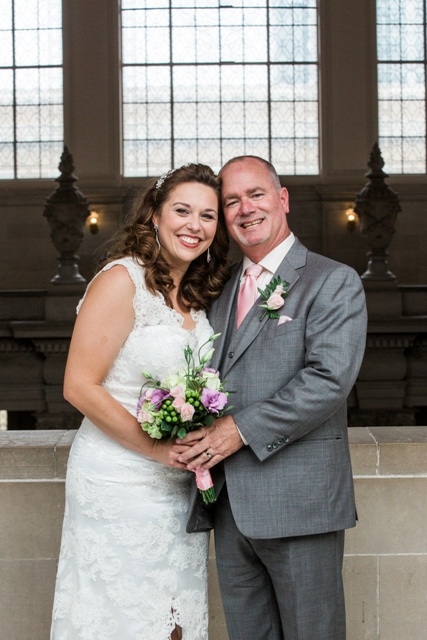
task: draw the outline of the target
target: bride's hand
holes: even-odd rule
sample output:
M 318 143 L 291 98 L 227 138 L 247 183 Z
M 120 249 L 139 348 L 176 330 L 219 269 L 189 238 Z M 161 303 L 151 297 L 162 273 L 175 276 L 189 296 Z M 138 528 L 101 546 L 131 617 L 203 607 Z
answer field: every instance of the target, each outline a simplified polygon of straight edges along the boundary
M 161 464 L 172 467 L 185 470 L 187 469 L 187 465 L 178 461 L 178 457 L 184 453 L 188 449 L 188 445 L 184 445 L 180 444 L 180 441 L 158 440 L 153 440 L 152 447 L 151 457 Z

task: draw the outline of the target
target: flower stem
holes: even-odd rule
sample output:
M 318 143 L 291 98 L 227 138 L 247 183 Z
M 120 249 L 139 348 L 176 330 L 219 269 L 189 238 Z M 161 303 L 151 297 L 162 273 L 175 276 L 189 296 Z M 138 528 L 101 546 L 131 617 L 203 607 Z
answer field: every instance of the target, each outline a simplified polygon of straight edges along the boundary
M 215 489 L 212 487 L 206 490 L 200 490 L 201 495 L 204 502 L 206 504 L 214 503 L 216 500 Z

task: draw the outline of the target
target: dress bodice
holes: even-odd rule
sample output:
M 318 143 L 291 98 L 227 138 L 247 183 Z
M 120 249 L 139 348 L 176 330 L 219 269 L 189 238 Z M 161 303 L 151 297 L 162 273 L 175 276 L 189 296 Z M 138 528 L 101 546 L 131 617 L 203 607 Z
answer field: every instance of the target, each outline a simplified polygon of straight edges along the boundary
M 161 378 L 185 369 L 184 349 L 188 344 L 196 356 L 199 348 L 214 334 L 204 311 L 190 311 L 195 323 L 195 329 L 190 331 L 183 327 L 184 319 L 181 314 L 167 306 L 162 294 L 153 295 L 146 287 L 143 266 L 129 256 L 108 263 L 101 271 L 106 271 L 118 265 L 125 267 L 135 287 L 133 302 L 135 317 L 133 326 L 103 384 L 110 394 L 118 400 L 132 415 L 136 415 L 136 408 L 142 385 L 146 380 L 142 372 L 149 372 L 152 376 Z M 204 346 L 202 353 L 208 351 L 212 344 Z M 84 299 L 84 298 L 79 304 L 78 311 Z

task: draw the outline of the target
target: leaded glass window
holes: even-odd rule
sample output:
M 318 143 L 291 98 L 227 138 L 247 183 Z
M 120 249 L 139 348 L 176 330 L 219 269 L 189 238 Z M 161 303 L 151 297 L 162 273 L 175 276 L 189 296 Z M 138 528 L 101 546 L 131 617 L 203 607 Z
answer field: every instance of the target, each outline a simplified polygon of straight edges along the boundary
M 227 159 L 239 154 L 256 154 L 271 160 L 281 174 L 319 174 L 318 68 L 317 47 L 317 0 L 226 0 L 121 0 L 122 40 L 123 152 L 124 176 L 157 175 L 167 169 L 191 161 L 205 162 L 217 170 Z
M 57 174 L 58 159 L 63 149 L 63 81 L 62 58 L 62 13 L 61 0 L 0 0 L 0 178 L 48 178 Z
M 427 0 L 377 0 L 377 42 L 378 64 L 379 130 L 379 144 L 386 163 L 385 169 L 388 173 L 417 174 L 426 172 L 426 77 L 427 69 L 426 22 Z

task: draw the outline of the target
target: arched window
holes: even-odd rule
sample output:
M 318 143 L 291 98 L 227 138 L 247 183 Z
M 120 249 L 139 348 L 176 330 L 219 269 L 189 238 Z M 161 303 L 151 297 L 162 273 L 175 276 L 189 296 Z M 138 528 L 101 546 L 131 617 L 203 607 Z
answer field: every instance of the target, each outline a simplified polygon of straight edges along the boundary
M 317 49 L 317 0 L 202 0 L 121 0 L 123 128 L 123 164 L 125 176 L 154 175 L 192 160 L 208 163 L 216 170 L 230 157 L 241 154 L 256 154 L 270 159 L 282 175 L 319 174 L 318 62 Z
M 386 160 L 386 169 L 388 173 L 414 174 L 426 173 L 426 124 L 427 28 L 426 20 L 427 0 L 377 0 L 377 47 L 378 69 L 379 125 L 379 143 L 383 156 Z
M 40 178 L 51 177 L 57 174 L 58 159 L 63 147 L 63 81 L 62 58 L 62 0 L 0 0 L 0 179 L 25 178 Z

